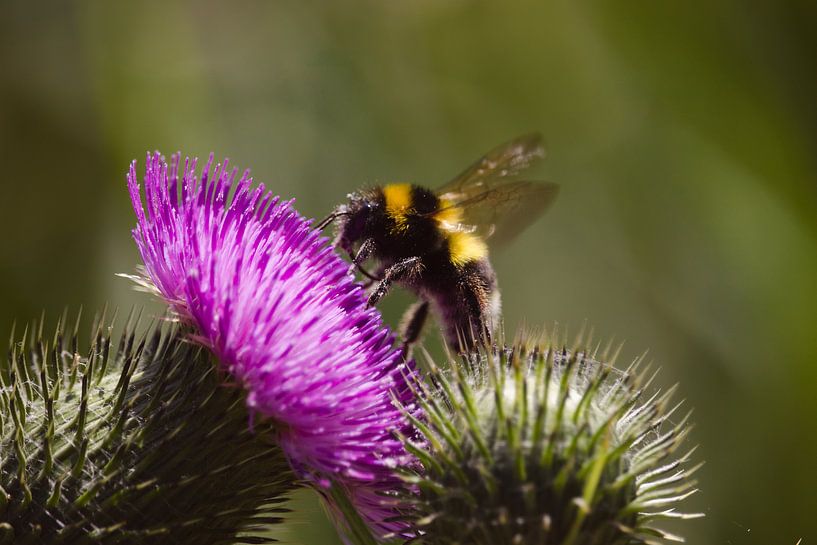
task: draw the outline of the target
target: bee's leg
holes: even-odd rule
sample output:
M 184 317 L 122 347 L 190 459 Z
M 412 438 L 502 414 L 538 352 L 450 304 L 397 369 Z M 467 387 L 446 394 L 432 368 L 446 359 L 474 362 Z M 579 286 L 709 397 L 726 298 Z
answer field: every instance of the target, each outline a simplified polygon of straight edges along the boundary
M 385 268 L 380 264 L 373 274 L 365 273 L 363 274 L 368 278 L 363 283 L 364 288 L 368 290 L 377 282 L 381 281 L 384 278 Z M 362 272 L 364 270 L 357 268 Z
M 358 249 L 357 253 L 353 256 L 350 254 L 353 264 L 359 267 L 361 265 L 369 258 L 375 249 L 376 244 L 373 238 L 368 238 L 363 241 Z
M 403 260 L 396 263 L 385 270 L 382 278 L 368 299 L 368 306 L 373 306 L 387 293 L 392 283 L 419 273 L 422 267 L 421 257 L 415 256 Z
M 458 326 L 449 336 L 449 345 L 460 353 L 468 353 L 480 346 L 491 346 L 492 340 L 492 333 L 488 321 L 488 316 L 486 312 L 486 304 L 489 293 L 476 282 L 472 282 L 460 285 L 460 299 L 464 313 L 459 315 L 457 320 Z
M 407 310 L 402 319 L 399 327 L 399 331 L 402 342 L 403 355 L 406 359 L 410 357 L 412 347 L 418 341 L 424 325 L 428 316 L 429 302 L 422 300 L 415 303 Z
M 472 311 L 471 334 L 472 349 L 474 345 L 480 345 L 484 347 L 491 347 L 493 341 L 491 328 L 488 322 L 488 316 L 485 310 L 485 302 L 486 294 L 480 292 L 473 301 L 469 301 Z
M 376 282 L 382 280 L 383 272 L 382 267 L 377 274 L 373 275 L 363 268 L 362 265 L 372 254 L 376 247 L 375 239 L 368 238 L 362 243 L 355 255 L 353 255 L 351 249 L 347 249 L 347 252 L 353 264 L 361 274 L 367 278 L 368 280 L 363 283 L 365 288 L 368 288 Z

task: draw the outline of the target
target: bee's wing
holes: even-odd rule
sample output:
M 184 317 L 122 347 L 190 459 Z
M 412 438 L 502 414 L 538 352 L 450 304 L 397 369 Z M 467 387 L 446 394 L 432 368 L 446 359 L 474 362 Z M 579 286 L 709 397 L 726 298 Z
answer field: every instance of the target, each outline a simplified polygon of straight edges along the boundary
M 457 209 L 462 213 L 454 214 L 459 217 L 459 223 L 443 225 L 446 229 L 473 232 L 485 238 L 490 238 L 492 246 L 501 245 L 511 240 L 542 214 L 558 193 L 558 185 L 544 182 L 518 181 L 513 179 L 517 174 L 545 155 L 541 134 L 534 133 L 521 136 L 494 148 L 456 177 L 436 191 L 442 202 L 442 210 Z
M 459 209 L 460 221 L 456 224 L 442 225 L 447 230 L 471 232 L 489 240 L 492 247 L 500 246 L 510 241 L 542 215 L 558 194 L 558 184 L 543 182 L 503 180 L 484 180 L 487 189 L 461 201 L 454 201 L 441 194 L 441 198 L 451 203 L 441 210 Z
M 461 202 L 493 188 L 502 183 L 504 179 L 512 177 L 528 167 L 535 161 L 544 157 L 545 151 L 542 142 L 542 136 L 538 133 L 530 133 L 516 138 L 497 147 L 490 151 L 460 174 L 435 191 L 440 196 L 455 202 Z

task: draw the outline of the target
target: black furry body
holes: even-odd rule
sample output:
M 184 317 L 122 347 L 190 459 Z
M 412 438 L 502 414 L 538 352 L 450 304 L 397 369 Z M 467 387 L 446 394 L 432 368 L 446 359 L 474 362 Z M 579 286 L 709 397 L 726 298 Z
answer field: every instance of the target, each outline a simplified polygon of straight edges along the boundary
M 421 300 L 430 304 L 441 323 L 447 343 L 456 350 L 472 348 L 475 343 L 489 341 L 499 315 L 499 297 L 495 273 L 486 255 L 470 258 L 462 252 L 463 240 L 460 234 L 445 231 L 437 215 L 441 209 L 441 201 L 432 191 L 418 186 L 401 184 L 398 189 L 411 188 L 397 193 L 409 205 L 398 209 L 392 201 L 397 186 L 377 187 L 353 194 L 338 227 L 339 242 L 353 257 L 358 266 L 368 259 L 378 262 L 378 282 L 369 301 L 374 304 L 385 294 L 393 282 L 414 292 Z M 417 327 L 411 315 L 404 321 L 404 339 L 411 343 L 420 331 L 405 331 Z M 484 247 L 480 241 L 477 245 L 469 234 L 470 250 Z M 414 306 L 418 312 L 424 312 L 423 306 Z

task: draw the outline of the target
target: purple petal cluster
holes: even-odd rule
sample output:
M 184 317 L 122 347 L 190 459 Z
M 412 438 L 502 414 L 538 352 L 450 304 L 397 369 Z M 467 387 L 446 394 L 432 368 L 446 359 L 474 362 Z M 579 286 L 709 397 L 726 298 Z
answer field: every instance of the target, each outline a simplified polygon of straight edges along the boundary
M 318 487 L 342 485 L 363 517 L 378 535 L 401 530 L 401 524 L 384 520 L 397 514 L 395 506 L 386 503 L 382 493 L 402 486 L 391 468 L 411 463 L 412 459 L 392 432 L 413 435 L 404 415 L 393 403 L 392 395 L 410 408 L 412 395 L 406 379 L 412 372 L 393 345 L 393 338 L 375 309 L 366 309 L 366 297 L 348 267 L 307 220 L 260 185 L 255 186 L 246 171 L 236 182 L 237 170 L 228 168 L 228 161 L 214 166 L 212 154 L 199 179 L 195 160 L 186 159 L 182 167 L 178 153 L 169 164 L 157 153 L 147 155 L 143 202 L 134 161 L 129 170 L 128 185 L 138 223 L 133 233 L 144 262 L 147 278 L 179 316 L 197 329 L 197 339 L 211 349 L 230 373 L 247 388 L 249 408 L 275 422 L 281 444 L 295 470 Z

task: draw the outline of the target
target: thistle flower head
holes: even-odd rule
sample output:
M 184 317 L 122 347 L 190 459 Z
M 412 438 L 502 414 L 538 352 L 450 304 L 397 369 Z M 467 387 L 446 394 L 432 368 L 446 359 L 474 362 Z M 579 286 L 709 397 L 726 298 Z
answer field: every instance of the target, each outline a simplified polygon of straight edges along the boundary
M 412 461 L 392 432 L 398 429 L 410 434 L 404 414 L 393 404 L 392 395 L 410 406 L 412 394 L 404 379 L 410 373 L 377 311 L 366 307 L 366 296 L 345 264 L 303 217 L 260 185 L 254 187 L 246 171 L 236 182 L 237 172 L 226 163 L 213 166 L 212 155 L 198 178 L 195 162 L 174 156 L 169 168 L 159 153 L 147 156 L 144 208 L 135 163 L 129 168 L 128 183 L 138 223 L 133 235 L 143 258 L 146 281 L 167 300 L 179 316 L 197 330 L 197 340 L 211 349 L 247 390 L 251 409 L 275 422 L 281 446 L 298 474 L 325 489 L 333 482 L 346 489 L 356 508 L 379 535 L 401 529 L 399 524 L 384 520 L 396 514 L 380 493 L 400 486 L 391 469 Z
M 0 543 L 21 545 L 46 543 L 95 544 L 196 545 L 203 543 L 268 542 L 258 528 L 260 519 L 270 524 L 280 521 L 281 505 L 295 480 L 280 449 L 270 446 L 269 432 L 262 427 L 252 434 L 245 424 L 247 415 L 241 390 L 222 388 L 211 355 L 191 343 L 174 327 L 151 328 L 143 335 L 137 333 L 136 320 L 129 320 L 118 342 L 111 336 L 112 323 L 100 318 L 92 331 L 90 348 L 84 349 L 77 328 L 66 328 L 64 318 L 53 335 L 44 336 L 42 323 L 11 342 L 7 357 L 0 364 Z
M 423 470 L 406 477 L 421 490 L 415 501 L 423 544 L 512 545 L 621 545 L 629 543 L 653 543 L 652 538 L 681 539 L 652 526 L 657 519 L 696 517 L 677 512 L 673 505 L 695 492 L 686 464 L 689 454 L 674 456 L 689 432 L 686 416 L 675 423 L 671 419 L 679 405 L 669 406 L 672 390 L 646 395 L 650 382 L 634 370 L 619 372 L 582 349 L 567 350 L 549 342 L 537 346 L 522 342 L 501 351 L 481 349 L 454 363 L 452 371 L 442 371 L 433 366 L 421 402 L 428 425 L 418 422 L 425 436 L 427 447 L 406 443 L 422 462 Z

